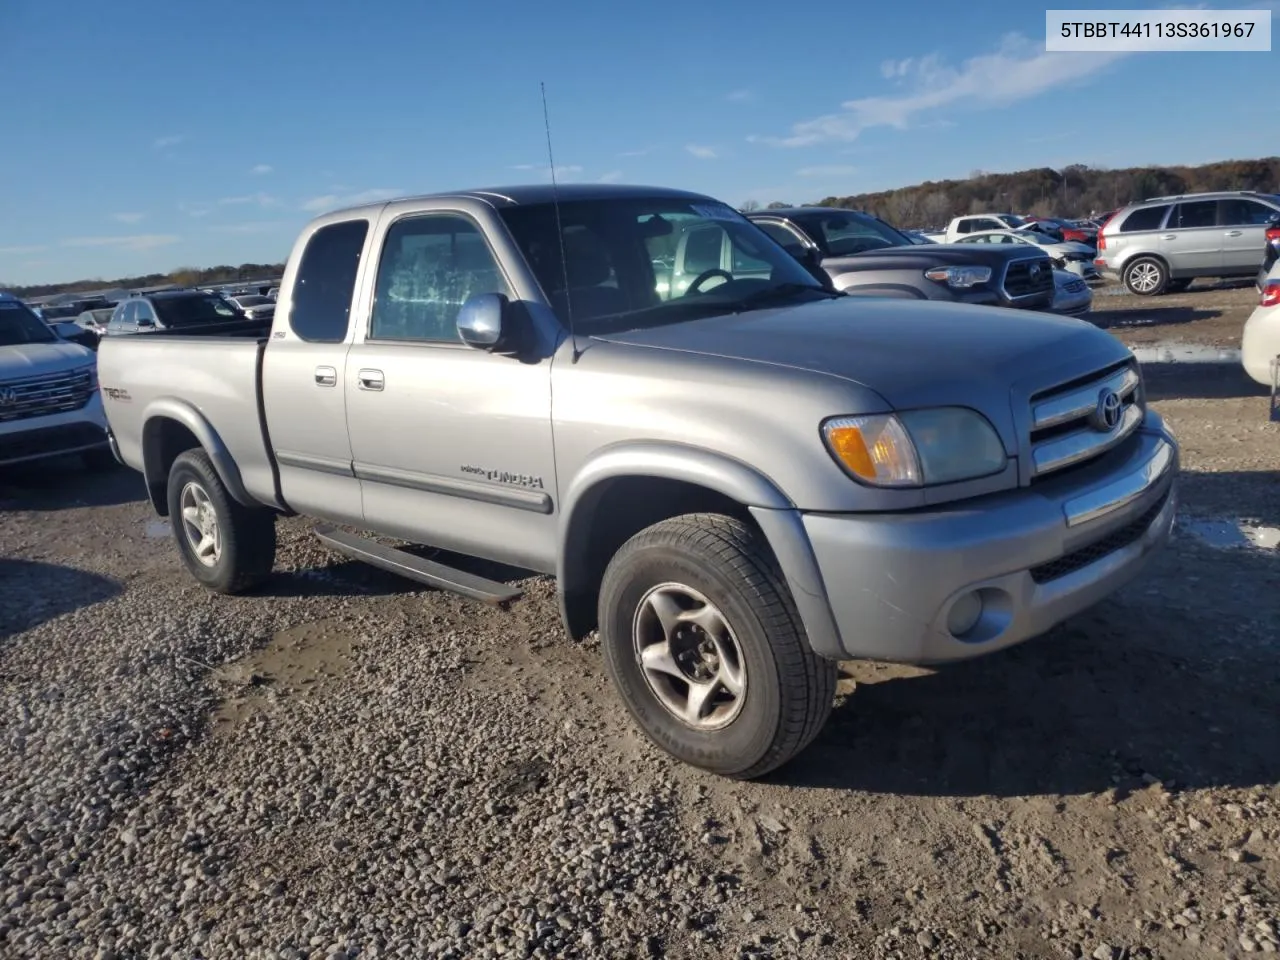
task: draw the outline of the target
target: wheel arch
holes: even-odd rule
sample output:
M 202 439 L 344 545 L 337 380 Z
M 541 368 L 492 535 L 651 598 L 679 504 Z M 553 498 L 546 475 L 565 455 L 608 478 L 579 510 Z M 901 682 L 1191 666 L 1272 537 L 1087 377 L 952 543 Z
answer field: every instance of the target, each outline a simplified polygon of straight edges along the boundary
M 232 497 L 244 506 L 258 505 L 245 488 L 237 465 L 215 429 L 190 403 L 173 398 L 164 398 L 151 403 L 144 414 L 142 436 L 143 471 L 150 502 L 159 516 L 168 516 L 167 489 L 168 476 L 174 460 L 187 449 L 200 448 L 208 455 L 220 479 Z
M 565 629 L 577 640 L 596 629 L 599 588 L 609 560 L 630 537 L 654 523 L 683 514 L 701 512 L 721 513 L 740 519 L 761 534 L 779 561 L 814 650 L 823 656 L 840 657 L 838 635 L 817 564 L 796 506 L 770 478 L 746 463 L 693 446 L 644 442 L 618 445 L 601 452 L 578 473 L 565 496 L 556 571 L 558 600 Z

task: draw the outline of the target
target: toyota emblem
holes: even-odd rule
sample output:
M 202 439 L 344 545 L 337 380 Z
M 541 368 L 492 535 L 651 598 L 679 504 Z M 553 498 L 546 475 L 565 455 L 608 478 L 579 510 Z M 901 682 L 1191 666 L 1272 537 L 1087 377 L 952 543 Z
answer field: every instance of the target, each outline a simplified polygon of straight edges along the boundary
M 1120 423 L 1122 411 L 1122 401 L 1119 395 L 1113 390 L 1105 387 L 1099 394 L 1093 417 L 1095 428 L 1106 433 L 1115 429 Z

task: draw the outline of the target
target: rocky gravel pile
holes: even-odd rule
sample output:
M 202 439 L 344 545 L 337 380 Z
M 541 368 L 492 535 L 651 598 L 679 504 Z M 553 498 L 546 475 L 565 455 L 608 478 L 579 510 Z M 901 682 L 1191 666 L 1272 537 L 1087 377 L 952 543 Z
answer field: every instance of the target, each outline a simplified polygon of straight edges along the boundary
M 1080 958 L 1122 960 L 1260 956 L 1280 951 L 1280 668 L 1280 558 L 1262 551 L 1219 551 L 1182 537 L 1141 583 L 1038 643 L 945 672 L 850 664 L 830 726 L 807 753 L 767 782 L 743 784 L 717 779 L 667 761 L 637 735 L 602 676 L 597 648 L 563 638 L 550 582 L 525 580 L 526 597 L 507 613 L 417 588 L 341 560 L 314 544 L 301 520 L 282 522 L 279 572 L 259 597 L 215 598 L 191 584 L 130 485 L 117 495 L 73 478 L 48 490 L 0 489 L 0 957 L 48 958 L 637 957 Z M 1240 427 L 1265 399 L 1173 397 L 1162 393 L 1187 452 L 1186 511 L 1216 516 L 1227 510 L 1277 524 L 1272 433 Z

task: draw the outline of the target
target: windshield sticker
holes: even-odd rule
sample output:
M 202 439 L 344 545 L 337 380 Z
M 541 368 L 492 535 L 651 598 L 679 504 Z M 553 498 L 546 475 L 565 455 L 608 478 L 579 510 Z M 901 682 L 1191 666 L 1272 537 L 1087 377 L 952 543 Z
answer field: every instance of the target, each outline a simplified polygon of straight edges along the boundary
M 741 215 L 730 207 L 724 204 L 695 204 L 691 205 L 692 210 L 699 215 L 707 219 L 738 222 L 743 219 Z

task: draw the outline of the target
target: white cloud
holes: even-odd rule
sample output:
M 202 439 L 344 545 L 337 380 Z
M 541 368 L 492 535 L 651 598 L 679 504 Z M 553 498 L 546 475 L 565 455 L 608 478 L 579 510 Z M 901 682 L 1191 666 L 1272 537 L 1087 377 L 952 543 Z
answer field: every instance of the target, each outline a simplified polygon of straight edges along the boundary
M 837 177 L 850 175 L 856 173 L 857 168 L 850 165 L 820 165 L 801 168 L 795 172 L 799 176 L 808 178 L 823 177 Z
M 270 164 L 260 163 L 250 168 L 249 173 L 252 175 L 264 175 L 272 173 L 274 169 Z
M 617 158 L 630 158 L 643 156 L 654 152 L 655 148 L 653 147 L 646 147 L 646 148 L 624 151 L 617 154 Z
M 165 234 L 147 234 L 145 235 L 78 237 L 64 239 L 61 244 L 66 247 L 112 247 L 130 251 L 144 251 L 178 243 L 180 239 L 177 235 Z
M 380 201 L 404 195 L 405 191 L 401 189 L 375 188 L 354 193 L 346 194 L 332 193 L 311 198 L 305 201 L 301 206 L 302 210 L 315 213 Z
M 144 214 L 139 212 L 125 212 L 112 214 L 111 218 L 121 223 L 132 224 L 139 222 L 144 218 Z
M 915 62 L 915 58 L 910 57 L 900 60 L 886 60 L 881 65 L 881 73 L 884 78 L 891 79 L 905 77 L 910 71 Z
M 0 255 L 21 255 L 42 252 L 48 249 L 45 245 L 17 245 L 11 246 L 0 247 Z
M 749 89 L 742 88 L 732 91 L 726 95 L 726 100 L 733 102 L 748 102 L 754 99 L 754 93 Z
M 255 204 L 261 207 L 270 207 L 282 205 L 280 201 L 274 196 L 261 192 L 253 194 L 220 198 L 217 202 L 221 206 Z
M 212 212 L 212 208 L 209 204 L 201 202 L 193 202 L 183 201 L 178 204 L 179 211 L 193 217 L 203 217 Z
M 602 174 L 599 178 L 599 183 L 615 183 L 620 182 L 623 178 L 623 172 L 619 170 L 613 170 Z
M 169 135 L 156 138 L 153 143 L 154 148 L 161 149 L 178 145 L 184 140 L 184 136 L 180 135 Z
M 852 142 L 865 130 L 876 127 L 908 128 L 920 115 L 941 109 L 980 109 L 1000 107 L 1039 96 L 1054 89 L 1081 84 L 1126 55 L 1122 52 L 1044 52 L 1043 46 L 1015 33 L 1005 36 L 998 51 L 966 60 L 958 69 L 947 66 L 937 54 L 881 65 L 883 75 L 903 78 L 910 90 L 901 94 L 860 98 L 842 103 L 841 110 L 795 124 L 787 137 L 748 137 L 752 141 L 793 148 L 832 142 Z
M 696 158 L 705 160 L 712 159 L 716 159 L 718 155 L 714 148 L 706 145 L 688 144 L 685 148 L 687 152 Z

